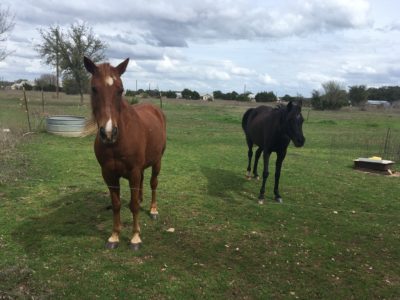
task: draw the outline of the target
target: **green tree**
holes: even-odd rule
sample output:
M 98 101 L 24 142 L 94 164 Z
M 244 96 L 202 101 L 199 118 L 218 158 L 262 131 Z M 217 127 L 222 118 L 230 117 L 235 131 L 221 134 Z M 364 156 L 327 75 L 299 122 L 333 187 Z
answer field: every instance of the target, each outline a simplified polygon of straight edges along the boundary
M 176 92 L 170 90 L 162 93 L 163 95 L 164 96 L 171 99 L 175 99 L 177 96 Z
M 71 76 L 66 74 L 66 75 L 63 76 L 62 85 L 63 83 L 63 91 L 68 95 L 75 95 L 80 93 L 80 88 L 77 83 L 75 79 Z
M 255 97 L 256 102 L 272 102 L 277 101 L 277 99 L 276 95 L 272 92 L 259 92 L 261 93 L 257 93 Z
M 47 65 L 53 66 L 56 70 L 56 94 L 57 100 L 59 97 L 59 85 L 60 71 L 61 53 L 62 33 L 60 30 L 59 26 L 50 26 L 48 30 L 40 29 L 39 30 L 40 35 L 42 39 L 41 43 L 36 45 L 35 48 L 36 50 Z
M 281 98 L 282 100 L 286 102 L 289 102 L 295 100 L 295 97 L 293 97 L 287 94 L 286 94 L 282 97 Z
M 322 99 L 324 103 L 323 105 L 325 109 L 335 109 L 333 110 L 340 109 L 340 108 L 348 103 L 348 96 L 346 91 L 342 86 L 341 84 L 335 81 L 328 81 L 322 84 L 325 93 Z
M 320 92 L 316 90 L 313 90 L 311 100 L 311 104 L 314 109 L 318 110 L 322 110 L 324 109 L 323 104 L 322 98 Z
M 2 8 L 1 3 L 0 6 L 0 45 L 7 40 L 7 33 L 11 31 L 15 25 L 14 20 L 14 15 L 12 15 L 9 9 L 10 8 Z M 5 46 L 0 46 L 0 61 L 4 60 L 10 53 L 11 52 L 8 52 Z
M 200 95 L 197 91 L 193 91 L 192 94 L 191 99 L 194 100 L 199 100 L 200 99 Z
M 215 91 L 213 91 L 213 95 L 214 99 L 223 99 L 223 93 L 219 90 Z
M 191 99 L 192 95 L 192 91 L 189 89 L 185 88 L 181 93 L 182 94 L 182 98 L 187 99 Z
M 329 109 L 334 110 L 339 109 L 348 103 L 348 96 L 346 91 L 341 84 L 335 81 L 329 81 L 322 84 L 323 94 L 316 90 L 313 91 L 311 100 L 311 104 L 314 109 L 321 110 Z
M 369 88 L 368 91 L 368 99 L 371 100 L 385 100 L 391 102 L 395 101 L 400 100 L 400 87 L 398 86 L 382 86 L 384 87 L 374 88 Z
M 81 98 L 81 104 L 83 104 L 83 92 L 87 89 L 89 78 L 83 63 L 83 57 L 86 56 L 90 58 L 94 63 L 104 59 L 104 51 L 107 45 L 97 38 L 96 38 L 91 28 L 85 24 L 78 24 L 76 25 L 72 24 L 68 32 L 64 37 L 61 43 L 61 67 L 67 77 L 75 80 L 78 87 Z
M 237 100 L 237 99 L 239 95 L 236 91 L 232 91 L 232 92 L 224 94 L 223 96 L 223 100 Z
M 251 93 L 245 92 L 247 93 L 243 93 L 239 95 L 237 95 L 236 99 L 237 101 L 248 102 L 250 101 L 249 94 Z
M 349 91 L 349 98 L 352 104 L 354 105 L 358 105 L 363 104 L 367 101 L 368 97 L 368 91 L 365 85 L 358 85 L 353 86 L 350 86 Z

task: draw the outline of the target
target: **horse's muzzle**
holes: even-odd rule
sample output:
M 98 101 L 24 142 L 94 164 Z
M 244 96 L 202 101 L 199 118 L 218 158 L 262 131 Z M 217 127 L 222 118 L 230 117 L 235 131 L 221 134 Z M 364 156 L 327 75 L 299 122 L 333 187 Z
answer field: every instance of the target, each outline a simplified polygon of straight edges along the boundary
M 304 146 L 305 142 L 305 138 L 303 137 L 295 139 L 294 138 L 293 142 L 295 146 L 296 147 L 300 147 Z
M 107 132 L 104 127 L 100 127 L 99 131 L 99 135 L 101 142 L 103 142 L 105 144 L 112 144 L 116 142 L 117 141 L 118 133 L 118 128 L 114 126 L 111 131 L 109 131 Z

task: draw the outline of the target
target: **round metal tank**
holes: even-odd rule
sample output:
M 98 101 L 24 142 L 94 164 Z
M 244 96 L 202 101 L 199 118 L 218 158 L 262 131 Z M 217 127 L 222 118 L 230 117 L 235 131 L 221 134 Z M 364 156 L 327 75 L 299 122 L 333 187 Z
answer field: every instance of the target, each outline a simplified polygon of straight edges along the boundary
M 86 121 L 84 117 L 67 115 L 57 115 L 51 116 L 46 118 L 46 126 L 47 132 L 58 135 L 69 137 L 79 137 L 82 132 L 85 126 L 85 121 Z

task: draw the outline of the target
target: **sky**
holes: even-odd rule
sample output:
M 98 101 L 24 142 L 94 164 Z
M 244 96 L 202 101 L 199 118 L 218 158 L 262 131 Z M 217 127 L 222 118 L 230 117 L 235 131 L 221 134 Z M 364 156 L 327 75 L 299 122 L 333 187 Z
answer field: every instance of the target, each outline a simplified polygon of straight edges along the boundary
M 122 77 L 125 89 L 136 89 L 136 80 L 139 89 L 155 88 L 178 91 L 188 88 L 204 94 L 219 90 L 225 92 L 236 91 L 240 93 L 246 90 L 250 92 L 272 91 L 279 96 L 300 94 L 308 98 L 314 89 L 321 89 L 321 84 L 329 80 L 336 80 L 345 87 L 362 84 L 372 87 L 400 84 L 400 22 L 398 16 L 400 1 L 392 0 L 283 0 L 279 1 L 265 0 L 155 0 L 151 1 L 141 0 L 108 1 L 76 0 L 63 1 L 41 0 L 28 1 L 14 0 L 2 0 L 1 8 L 8 7 L 15 15 L 15 27 L 8 35 L 8 40 L 3 44 L 13 53 L 0 63 L 0 79 L 11 81 L 22 78 L 32 80 L 43 74 L 55 72 L 43 63 L 33 46 L 41 42 L 39 31 L 58 24 L 65 31 L 74 23 L 84 23 L 92 28 L 97 37 L 107 44 L 106 60 L 115 66 L 129 56 L 130 60 L 126 73 Z

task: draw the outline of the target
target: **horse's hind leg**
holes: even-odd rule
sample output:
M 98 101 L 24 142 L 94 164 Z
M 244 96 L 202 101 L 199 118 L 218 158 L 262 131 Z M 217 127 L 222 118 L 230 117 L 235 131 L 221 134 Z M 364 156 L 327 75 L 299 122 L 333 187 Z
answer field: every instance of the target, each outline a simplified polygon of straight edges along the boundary
M 158 177 L 161 167 L 161 160 L 152 166 L 152 173 L 150 183 L 152 191 L 152 195 L 150 211 L 150 215 L 152 219 L 157 219 L 158 215 L 157 204 L 156 195 L 156 191 L 158 184 Z
M 251 138 L 246 137 L 246 139 L 248 147 L 248 162 L 246 178 L 251 179 L 251 162 L 253 154 L 253 149 L 252 151 L 253 143 L 250 139 Z
M 259 204 L 263 204 L 264 203 L 265 195 L 265 188 L 267 179 L 269 175 L 269 166 L 268 168 L 269 162 L 270 152 L 264 151 L 264 165 L 263 176 L 262 185 L 260 190 L 260 194 L 258 200 Z
M 262 152 L 263 151 L 261 147 L 259 147 L 256 152 L 255 157 L 254 165 L 253 170 L 253 178 L 257 179 L 258 181 L 259 177 L 257 170 L 258 168 L 258 163 L 260 156 Z
M 139 194 L 139 202 L 142 203 L 143 201 L 143 184 L 144 176 L 144 172 L 142 172 L 141 175 L 140 187 Z

